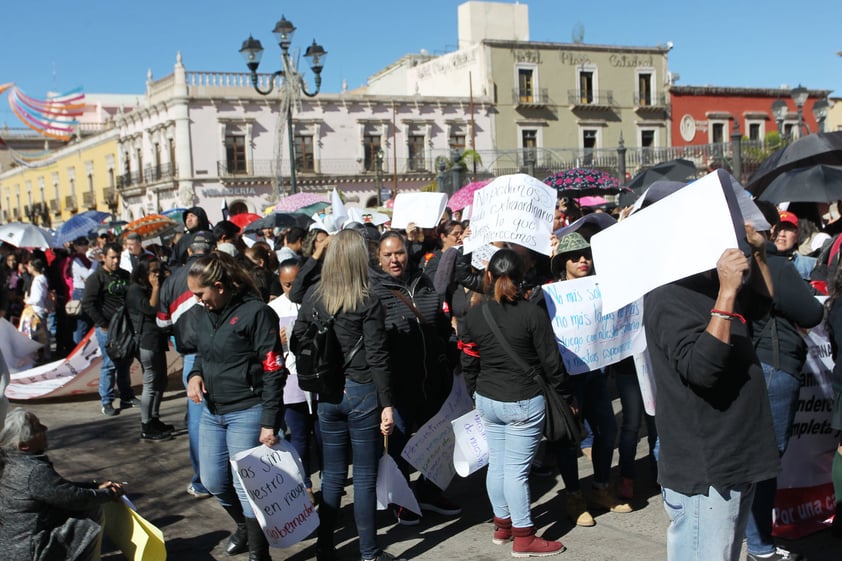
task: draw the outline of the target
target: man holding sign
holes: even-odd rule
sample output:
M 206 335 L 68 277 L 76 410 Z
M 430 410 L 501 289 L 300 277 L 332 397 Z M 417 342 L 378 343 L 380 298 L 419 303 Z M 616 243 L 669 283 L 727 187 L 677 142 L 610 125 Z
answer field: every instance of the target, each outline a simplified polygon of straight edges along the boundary
M 765 253 L 764 238 L 750 227 L 745 227 L 752 253 L 748 258 L 740 249 L 725 249 L 713 270 L 696 274 L 655 289 L 645 296 L 644 326 L 658 391 L 657 424 L 661 441 L 659 476 L 665 508 L 671 520 L 667 538 L 668 561 L 699 559 L 735 561 L 739 556 L 756 483 L 775 476 L 780 466 L 763 374 L 755 353 L 747 322 L 767 309 L 772 288 Z

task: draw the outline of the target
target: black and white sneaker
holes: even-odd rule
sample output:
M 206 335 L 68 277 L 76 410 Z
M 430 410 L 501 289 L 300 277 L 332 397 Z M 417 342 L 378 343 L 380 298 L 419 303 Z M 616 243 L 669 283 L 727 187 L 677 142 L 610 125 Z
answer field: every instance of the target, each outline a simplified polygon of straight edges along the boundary
M 803 556 L 797 553 L 791 552 L 778 546 L 775 551 L 769 554 L 763 555 L 748 553 L 747 556 L 747 561 L 804 561 Z

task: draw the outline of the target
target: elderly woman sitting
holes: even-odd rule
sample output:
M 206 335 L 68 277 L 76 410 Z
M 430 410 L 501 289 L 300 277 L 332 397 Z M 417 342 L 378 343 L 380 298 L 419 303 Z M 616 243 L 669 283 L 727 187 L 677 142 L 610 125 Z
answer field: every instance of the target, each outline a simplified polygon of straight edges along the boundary
M 62 478 L 44 453 L 47 447 L 46 428 L 33 413 L 17 408 L 6 415 L 5 424 L 0 432 L 0 450 L 5 457 L 5 464 L 0 475 L 0 542 L 4 547 L 3 558 L 11 560 L 63 560 L 84 561 L 99 560 L 102 535 L 102 512 L 100 506 L 110 500 L 115 500 L 125 492 L 119 484 L 108 481 L 99 485 L 74 484 Z

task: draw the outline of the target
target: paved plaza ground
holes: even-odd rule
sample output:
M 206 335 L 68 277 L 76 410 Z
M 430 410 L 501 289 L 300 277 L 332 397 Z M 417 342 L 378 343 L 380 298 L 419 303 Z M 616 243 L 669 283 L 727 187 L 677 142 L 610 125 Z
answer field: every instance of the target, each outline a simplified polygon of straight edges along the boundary
M 170 561 L 246 560 L 247 554 L 231 557 L 223 551 L 233 524 L 214 499 L 196 500 L 184 492 L 191 476 L 184 416 L 186 394 L 175 386 L 175 379 L 162 404 L 162 420 L 177 427 L 173 440 L 155 443 L 141 442 L 139 409 L 123 410 L 119 416 L 107 418 L 100 414 L 98 398 L 81 401 L 45 401 L 21 404 L 35 412 L 49 428 L 50 456 L 60 474 L 72 480 L 109 479 L 128 482 L 127 491 L 142 515 L 162 529 L 166 538 Z M 597 524 L 594 528 L 575 527 L 563 516 L 565 500 L 560 476 L 535 478 L 531 483 L 534 522 L 545 537 L 562 540 L 569 550 L 554 558 L 572 561 L 656 561 L 665 559 L 665 534 L 668 522 L 660 500 L 659 489 L 648 473 L 644 438 L 638 450 L 638 471 L 641 475 L 636 487 L 635 513 L 628 514 L 594 513 Z M 447 494 L 464 508 L 462 516 L 451 518 L 429 513 L 416 528 L 399 526 L 390 512 L 379 512 L 379 541 L 390 553 L 415 560 L 451 560 L 478 561 L 510 559 L 510 545 L 496 546 L 491 543 L 491 509 L 484 489 L 484 470 L 466 479 L 455 478 Z M 842 540 L 834 540 L 827 531 L 788 545 L 791 549 L 807 554 L 809 561 L 842 561 Z M 349 485 L 343 501 L 343 526 L 338 535 L 340 559 L 359 559 L 352 512 L 353 491 Z M 304 561 L 316 558 L 313 538 L 287 550 L 272 550 L 274 560 Z M 584 490 L 589 487 L 592 470 L 584 456 L 579 461 Z M 108 561 L 121 561 L 125 558 L 111 547 L 102 558 Z

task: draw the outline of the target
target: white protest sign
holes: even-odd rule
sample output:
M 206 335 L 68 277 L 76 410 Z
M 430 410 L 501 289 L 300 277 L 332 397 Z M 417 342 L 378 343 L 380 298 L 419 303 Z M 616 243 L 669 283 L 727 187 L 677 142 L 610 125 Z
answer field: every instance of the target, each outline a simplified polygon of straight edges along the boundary
M 471 265 L 478 270 L 483 270 L 487 268 L 488 263 L 494 255 L 500 248 L 490 244 L 484 244 L 474 249 L 471 253 Z
M 405 446 L 401 456 L 437 486 L 441 489 L 446 489 L 455 474 L 453 462 L 453 453 L 455 445 L 455 437 L 450 423 L 473 408 L 473 402 L 468 394 L 463 377 L 457 374 L 453 380 L 452 389 L 447 399 L 437 414 L 421 427 Z
M 318 514 L 306 491 L 303 474 L 303 467 L 297 453 L 290 443 L 282 438 L 279 443 L 271 448 L 263 445 L 241 452 L 231 459 L 232 471 L 236 474 L 247 494 L 249 502 L 262 529 L 272 547 L 285 548 L 293 545 L 308 537 L 319 525 Z
M 635 355 L 633 357 L 645 411 L 648 415 L 653 416 L 656 414 L 656 387 L 652 365 L 648 349 L 643 352 Z
M 572 375 L 586 373 L 617 362 L 647 348 L 643 326 L 643 309 L 642 298 L 614 312 L 603 313 L 600 285 L 603 277 L 599 275 L 564 281 L 542 286 L 544 296 L 557 342 L 567 371 Z
M 547 256 L 551 255 L 551 237 L 556 198 L 556 191 L 536 178 L 525 174 L 516 174 L 498 177 L 484 187 L 475 192 L 471 221 L 471 236 L 464 240 L 465 252 L 472 252 L 477 248 L 495 241 L 511 242 L 536 251 Z
M 392 229 L 405 229 L 409 223 L 413 223 L 420 228 L 434 228 L 439 224 L 446 207 L 447 199 L 447 193 L 435 193 L 421 192 L 419 193 L 400 193 L 395 197 L 391 225 Z
M 719 258 L 726 249 L 739 247 L 734 222 L 723 187 L 717 175 L 712 173 L 593 236 L 590 240 L 595 268 L 599 271 L 603 308 L 603 312 L 611 312 L 637 300 L 655 288 L 700 272 L 714 269 Z
M 474 409 L 450 423 L 455 436 L 455 445 L 453 457 L 453 462 L 456 473 L 462 477 L 466 477 L 487 465 L 489 460 L 489 452 L 487 436 L 483 422 L 478 411 Z
M 406 479 L 394 460 L 389 454 L 384 454 L 379 461 L 376 484 L 376 510 L 387 510 L 390 505 L 397 505 L 406 508 L 422 517 L 422 512 L 415 496 Z

